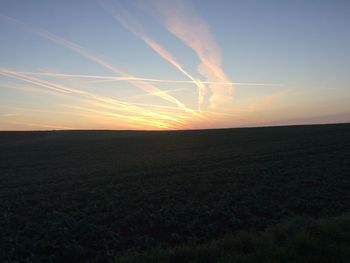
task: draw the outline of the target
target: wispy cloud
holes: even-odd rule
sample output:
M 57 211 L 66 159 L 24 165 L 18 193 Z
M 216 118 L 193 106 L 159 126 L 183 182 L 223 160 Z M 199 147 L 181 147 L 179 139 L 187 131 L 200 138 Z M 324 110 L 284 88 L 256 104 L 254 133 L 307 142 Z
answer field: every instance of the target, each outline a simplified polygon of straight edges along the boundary
M 187 108 L 184 104 L 174 97 L 168 94 L 160 92 L 161 90 L 155 86 L 149 83 L 142 81 L 127 73 L 119 69 L 106 60 L 104 57 L 97 53 L 87 49 L 77 44 L 63 38 L 55 35 L 44 30 L 29 26 L 23 23 L 16 19 L 2 15 L 0 13 L 0 18 L 1 18 L 9 23 L 16 25 L 30 32 L 32 32 L 40 36 L 60 45 L 70 49 L 95 62 L 101 65 L 122 77 L 130 78 L 127 81 L 144 91 L 159 97 L 178 106 L 187 112 L 190 112 L 195 115 L 199 115 L 197 112 Z
M 34 85 L 27 85 L 29 84 L 11 82 L 1 81 L 0 84 L 0 88 L 11 89 L 19 90 L 22 91 L 30 93 L 36 93 L 47 94 L 55 96 L 65 96 L 65 94 L 63 93 L 59 93 L 48 89 L 44 89 L 37 87 L 32 86 Z M 11 75 L 7 75 L 8 77 L 12 77 Z M 0 71 L 0 75 L 5 75 L 3 74 L 2 74 Z
M 50 129 L 67 130 L 72 130 L 76 129 L 75 127 L 71 127 L 65 126 L 53 125 L 44 123 L 28 122 L 24 122 L 12 121 L 8 123 L 19 125 L 23 126 L 22 125 L 31 127 L 35 127 L 37 129 Z
M 200 64 L 198 66 L 198 70 L 203 77 L 205 77 L 208 82 L 231 82 L 225 73 L 221 65 L 222 63 L 222 58 L 220 49 L 216 43 L 210 32 L 209 27 L 205 21 L 200 17 L 189 1 L 179 0 L 168 1 L 156 0 L 152 0 L 151 8 L 154 15 L 161 20 L 166 29 L 181 40 L 194 51 L 200 60 Z M 211 94 L 210 103 L 212 108 L 217 108 L 225 105 L 231 101 L 231 97 L 234 89 L 234 85 L 226 86 L 221 86 L 213 84 L 209 84 Z
M 202 93 L 203 95 L 204 84 L 191 75 L 175 58 L 167 49 L 146 34 L 144 29 L 141 23 L 129 12 L 127 10 L 120 7 L 116 9 L 112 7 L 107 8 L 105 4 L 104 7 L 110 12 L 111 12 L 115 19 L 128 30 L 138 37 L 147 45 L 152 49 L 161 57 L 172 65 L 188 78 L 197 86 L 198 90 L 199 97 L 198 102 L 198 107 L 200 111 L 201 105 L 203 104 L 203 100 Z
M 120 120 L 131 121 L 131 123 L 141 123 L 148 126 L 158 128 L 164 129 L 169 128 L 174 126 L 169 123 L 169 122 L 151 117 L 149 118 L 145 118 L 140 116 L 136 116 L 121 114 L 113 111 L 113 108 L 105 104 L 98 103 L 94 102 L 89 102 L 87 107 L 81 106 L 67 105 L 66 107 L 77 110 L 80 110 L 84 112 L 90 112 L 102 116 L 115 119 L 116 120 Z M 176 127 L 180 126 L 181 125 L 176 125 Z
M 175 117 L 170 114 L 165 114 L 160 112 L 156 112 L 125 102 L 111 98 L 97 95 L 90 92 L 80 90 L 72 88 L 49 81 L 40 79 L 39 78 L 31 77 L 17 71 L 8 69 L 0 68 L 0 74 L 42 87 L 55 92 L 78 96 L 78 100 L 88 99 L 90 100 L 91 106 L 96 105 L 107 107 L 111 110 L 122 112 L 134 115 L 134 116 L 126 115 L 119 115 L 122 116 L 126 116 L 121 119 L 127 119 L 131 122 L 134 122 L 136 120 L 149 126 L 152 122 L 149 121 L 149 118 L 153 118 L 155 120 L 153 123 L 157 122 L 157 120 L 161 120 L 168 123 L 167 126 L 170 126 L 174 124 L 183 124 L 182 120 Z M 30 92 L 33 90 L 25 90 Z M 156 127 L 160 128 L 159 127 L 158 123 Z M 133 117 L 137 116 L 137 118 Z
M 5 86 L 20 89 L 27 92 L 44 92 L 54 96 L 68 96 L 74 98 L 77 103 L 73 105 L 63 105 L 63 107 L 75 111 L 72 113 L 82 116 L 98 116 L 135 127 L 141 128 L 172 129 L 198 127 L 203 127 L 203 123 L 228 123 L 234 119 L 237 120 L 243 116 L 242 111 L 255 112 L 262 108 L 267 108 L 277 100 L 284 96 L 284 93 L 275 94 L 243 106 L 231 103 L 234 86 L 282 86 L 274 83 L 232 82 L 223 70 L 221 51 L 210 32 L 208 25 L 197 13 L 195 9 L 188 1 L 182 0 L 163 1 L 159 0 L 151 0 L 146 4 L 152 9 L 152 13 L 166 29 L 193 50 L 199 59 L 198 70 L 201 80 L 191 74 L 168 49 L 146 34 L 146 30 L 136 17 L 125 9 L 109 9 L 117 21 L 139 38 L 162 58 L 173 66 L 187 78 L 187 80 L 174 80 L 134 76 L 117 67 L 100 54 L 71 41 L 41 29 L 25 24 L 18 20 L 0 14 L 0 19 L 59 45 L 69 49 L 113 72 L 112 76 L 75 74 L 51 72 L 29 72 L 0 67 L 0 75 L 25 82 L 27 86 L 22 86 L 15 83 Z M 140 97 L 156 96 L 170 103 L 166 105 L 127 102 L 106 96 L 97 95 L 93 92 L 79 89 L 69 84 L 72 78 L 77 78 L 80 86 L 84 79 L 96 82 L 111 81 L 126 81 L 142 90 Z M 187 106 L 171 92 L 184 89 L 179 88 L 167 91 L 158 88 L 155 83 L 195 84 L 198 90 L 198 109 L 195 110 Z M 25 125 L 40 125 L 37 123 L 21 123 Z M 56 127 L 44 123 L 42 127 Z M 208 100 L 210 108 L 204 107 Z
M 128 81 L 132 80 L 136 81 L 153 82 L 165 83 L 182 84 L 190 84 L 194 82 L 190 80 L 183 80 L 161 79 L 154 78 L 136 77 L 120 77 L 116 76 L 96 75 L 72 74 L 65 73 L 47 72 L 36 72 L 18 71 L 18 73 L 24 74 L 30 76 L 32 75 L 53 77 L 64 78 L 72 78 L 93 79 L 97 81 Z M 283 87 L 283 84 L 273 83 L 268 83 L 246 82 L 224 82 L 202 81 L 198 80 L 196 81 L 202 84 L 208 84 L 228 86 L 233 86 L 231 85 L 240 86 L 252 86 L 273 87 Z
M 0 67 L 0 75 L 2 75 L 13 78 L 17 79 L 30 83 L 34 84 L 38 86 L 43 87 L 52 91 L 60 93 L 72 93 L 74 92 L 70 90 L 58 85 L 51 85 L 48 81 L 40 80 L 36 78 L 28 76 L 24 74 L 17 72 L 13 70 Z
M 21 114 L 17 113 L 5 113 L 7 114 L 2 114 L 3 117 L 11 117 L 18 116 Z

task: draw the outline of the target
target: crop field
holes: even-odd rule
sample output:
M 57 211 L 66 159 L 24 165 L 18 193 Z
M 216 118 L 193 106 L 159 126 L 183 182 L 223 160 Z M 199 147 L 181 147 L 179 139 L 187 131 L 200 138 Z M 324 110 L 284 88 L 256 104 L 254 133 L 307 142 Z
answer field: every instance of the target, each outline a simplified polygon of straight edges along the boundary
M 345 216 L 350 212 L 350 124 L 322 125 L 206 130 L 149 132 L 143 131 L 54 131 L 32 132 L 0 132 L 0 262 L 142 262 L 148 258 L 150 262 L 177 262 L 174 253 L 203 254 L 211 249 L 224 248 L 235 235 L 258 235 L 257 240 L 266 238 L 270 229 L 294 218 L 303 218 L 319 227 L 319 220 L 326 222 L 328 234 L 322 237 L 332 236 L 329 229 L 343 233 L 341 249 L 350 248 L 350 217 Z M 197 262 L 214 262 L 218 259 L 207 256 Z M 249 257 L 237 259 L 237 262 L 255 262 Z M 150 256 L 151 251 L 159 251 L 164 256 L 154 257 Z M 344 223 L 332 225 L 328 220 L 339 220 Z M 347 262 L 339 258 L 338 262 Z

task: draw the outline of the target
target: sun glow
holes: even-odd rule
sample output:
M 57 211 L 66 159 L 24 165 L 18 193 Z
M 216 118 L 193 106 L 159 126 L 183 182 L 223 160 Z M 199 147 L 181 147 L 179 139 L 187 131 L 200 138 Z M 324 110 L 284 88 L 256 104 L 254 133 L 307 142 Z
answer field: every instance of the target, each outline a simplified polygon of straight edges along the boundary
M 122 26 L 134 35 L 160 57 L 184 76 L 185 80 L 166 79 L 136 76 L 116 66 L 104 56 L 77 43 L 37 27 L 23 23 L 19 20 L 0 14 L 0 19 L 9 24 L 57 45 L 72 51 L 109 71 L 115 75 L 80 74 L 56 72 L 48 70 L 40 71 L 26 71 L 5 67 L 0 67 L 0 75 L 21 83 L 3 83 L 2 87 L 16 89 L 29 93 L 44 93 L 57 98 L 65 97 L 70 103 L 66 102 L 59 104 L 62 109 L 55 114 L 63 114 L 67 109 L 72 114 L 83 117 L 94 115 L 93 119 L 109 119 L 119 123 L 123 127 L 142 129 L 186 129 L 195 128 L 204 123 L 223 120 L 229 116 L 234 116 L 237 108 L 231 107 L 233 98 L 234 87 L 239 86 L 263 87 L 268 86 L 281 86 L 277 84 L 246 82 L 232 82 L 221 67 L 222 61 L 221 51 L 210 32 L 209 27 L 190 4 L 184 1 L 170 1 L 165 4 L 161 1 L 150 1 L 154 11 L 151 15 L 171 34 L 193 51 L 199 60 L 196 72 L 200 77 L 192 73 L 165 47 L 146 33 L 146 29 L 131 12 L 122 8 L 117 8 L 102 2 L 104 11 L 118 22 L 114 26 Z M 117 99 L 113 96 L 102 95 L 95 89 L 85 90 L 86 80 L 90 80 L 89 85 L 93 84 L 97 87 L 103 83 L 127 83 L 132 87 L 138 89 L 139 93 L 127 99 Z M 185 95 L 180 97 L 175 94 L 179 92 L 196 94 L 190 107 Z M 42 123 L 42 128 L 57 127 L 81 128 L 81 126 L 59 125 Z M 165 84 L 177 85 L 177 89 L 165 90 L 158 86 Z M 23 121 L 24 125 L 40 127 L 40 123 L 36 122 L 31 123 Z M 157 102 L 149 101 L 150 98 L 156 98 Z M 19 123 L 18 119 L 9 123 Z M 182 12 L 171 12 L 175 9 Z

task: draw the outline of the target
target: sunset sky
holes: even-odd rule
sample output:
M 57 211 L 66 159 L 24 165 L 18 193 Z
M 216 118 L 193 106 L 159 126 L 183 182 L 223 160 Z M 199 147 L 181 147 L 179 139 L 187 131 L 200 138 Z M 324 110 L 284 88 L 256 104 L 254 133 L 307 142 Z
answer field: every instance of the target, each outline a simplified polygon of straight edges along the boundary
M 292 1 L 270 0 L 262 1 L 254 0 L 133 0 L 117 1 L 107 0 L 53 1 L 31 0 L 5 0 L 0 2 L 0 130 L 104 129 L 141 129 L 145 130 L 213 128 L 295 124 L 350 122 L 350 1 L 346 0 L 298 0 Z

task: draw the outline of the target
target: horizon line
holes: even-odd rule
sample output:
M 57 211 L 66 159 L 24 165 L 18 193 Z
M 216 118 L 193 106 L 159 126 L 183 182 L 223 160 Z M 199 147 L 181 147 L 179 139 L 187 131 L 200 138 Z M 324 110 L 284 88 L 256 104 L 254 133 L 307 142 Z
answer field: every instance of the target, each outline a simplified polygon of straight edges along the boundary
M 337 125 L 350 125 L 350 120 L 345 122 L 329 122 L 321 123 L 323 122 L 311 123 L 289 124 L 277 124 L 273 125 L 269 124 L 259 126 L 249 125 L 245 126 L 229 127 L 207 128 L 182 129 L 143 129 L 120 129 L 122 130 L 114 129 L 64 129 L 30 130 L 0 130 L 0 133 L 7 132 L 66 132 L 70 131 L 77 132 L 81 131 L 90 132 L 88 131 L 95 132 L 93 131 L 100 132 L 105 132 L 103 131 L 110 132 L 163 132 L 194 131 L 217 130 L 231 129 L 235 129 L 252 128 L 250 129 L 259 128 L 269 128 L 280 127 L 303 126 L 314 126 Z

